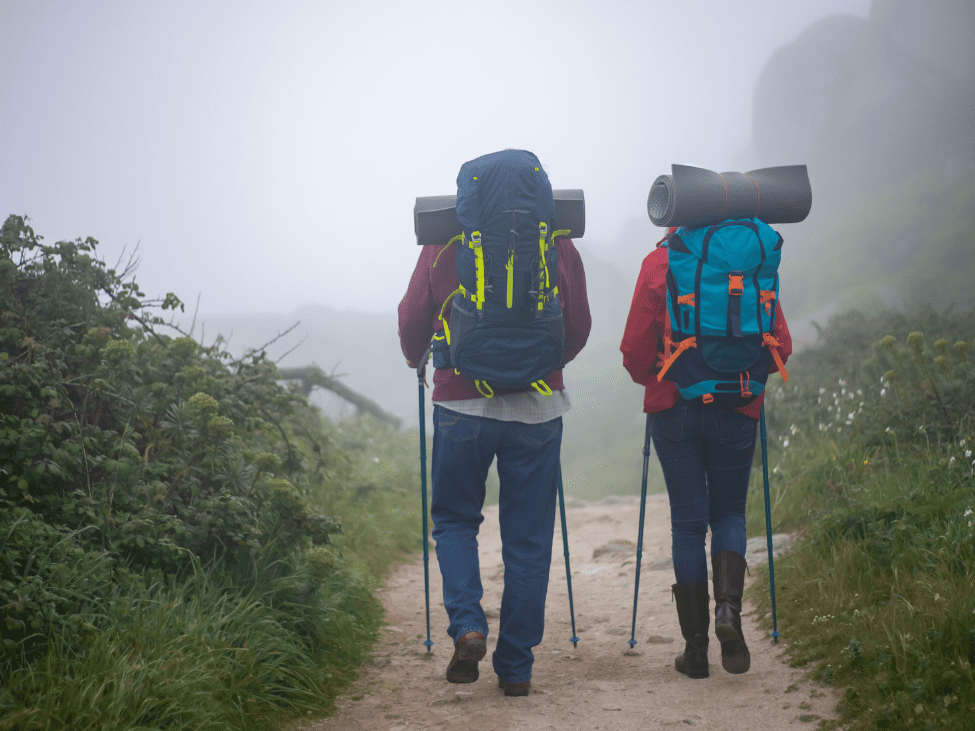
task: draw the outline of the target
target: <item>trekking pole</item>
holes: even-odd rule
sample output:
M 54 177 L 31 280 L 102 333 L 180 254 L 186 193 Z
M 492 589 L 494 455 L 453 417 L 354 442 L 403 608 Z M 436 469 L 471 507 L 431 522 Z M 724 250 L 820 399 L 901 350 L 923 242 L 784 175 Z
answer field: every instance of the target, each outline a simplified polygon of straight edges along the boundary
M 561 468 L 559 463 L 558 474 L 558 494 L 560 506 L 561 522 L 566 570 L 571 625 L 572 629 L 572 636 L 570 640 L 576 648 L 580 638 L 576 635 L 570 567 L 569 548 L 568 543 L 564 495 Z
M 420 462 L 421 480 L 421 499 L 424 573 L 427 638 L 424 644 L 430 654 L 433 643 L 430 637 L 430 600 L 429 575 L 428 522 L 426 474 L 425 415 L 424 411 L 425 395 L 425 367 L 431 352 L 429 347 L 424 354 L 417 369 L 418 383 L 419 407 Z
M 640 511 L 637 548 L 633 613 L 631 633 L 631 637 L 628 641 L 631 651 L 637 643 L 635 639 L 635 630 L 641 566 L 645 511 L 651 436 L 650 431 L 650 414 L 648 413 L 646 419 L 646 425 L 645 442 L 643 452 L 644 457 L 643 464 Z
M 771 635 L 775 644 L 780 634 L 777 629 L 774 571 L 773 547 L 771 519 L 768 461 L 767 454 L 767 438 L 764 402 L 760 414 L 760 427 L 762 450 L 765 507 L 768 549 L 768 556 L 770 583 L 771 605 L 773 625 L 773 630 Z

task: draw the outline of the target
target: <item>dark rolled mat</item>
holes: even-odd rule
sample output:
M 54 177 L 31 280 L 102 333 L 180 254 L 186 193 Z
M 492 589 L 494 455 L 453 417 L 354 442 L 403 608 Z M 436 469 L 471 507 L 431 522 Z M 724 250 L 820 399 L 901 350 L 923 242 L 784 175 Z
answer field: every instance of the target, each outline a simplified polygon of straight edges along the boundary
M 456 195 L 417 197 L 414 209 L 414 226 L 418 245 L 444 245 L 452 238 L 461 233 L 462 229 L 456 218 Z M 585 227 L 585 205 L 583 189 L 553 190 L 554 208 L 553 231 L 562 230 L 569 230 L 569 236 L 574 239 L 583 238 Z
M 812 192 L 806 165 L 779 166 L 755 170 L 745 173 L 732 172 L 718 173 L 706 169 L 674 164 L 671 175 L 662 175 L 655 180 L 649 194 L 647 206 L 649 216 L 654 225 L 662 227 L 685 226 L 693 228 L 716 224 L 729 219 L 758 218 L 767 224 L 794 223 L 805 219 L 811 207 Z

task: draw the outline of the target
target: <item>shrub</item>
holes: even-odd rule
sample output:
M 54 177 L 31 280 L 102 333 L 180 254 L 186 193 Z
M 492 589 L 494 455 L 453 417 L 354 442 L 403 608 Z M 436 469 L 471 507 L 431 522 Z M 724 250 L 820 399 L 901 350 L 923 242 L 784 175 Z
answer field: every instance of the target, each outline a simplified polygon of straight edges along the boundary
M 355 462 L 321 431 L 308 431 L 315 415 L 301 396 L 280 385 L 274 364 L 259 350 L 236 359 L 214 347 L 203 346 L 163 321 L 162 313 L 183 306 L 173 293 L 158 301 L 148 301 L 128 274 L 109 269 L 95 257 L 93 239 L 45 245 L 23 218 L 11 216 L 0 229 L 0 606 L 4 613 L 0 662 L 0 728 L 118 727 L 201 728 L 261 727 L 261 719 L 277 710 L 321 710 L 363 658 L 380 620 L 380 606 L 370 592 L 371 582 L 329 545 L 342 526 L 310 498 L 342 485 L 332 467 Z

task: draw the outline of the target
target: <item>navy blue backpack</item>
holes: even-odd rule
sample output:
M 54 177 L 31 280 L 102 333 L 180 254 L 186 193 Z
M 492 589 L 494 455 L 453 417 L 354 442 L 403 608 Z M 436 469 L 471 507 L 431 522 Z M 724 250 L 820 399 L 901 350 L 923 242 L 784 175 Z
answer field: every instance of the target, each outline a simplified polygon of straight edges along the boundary
M 450 241 L 457 245 L 456 266 L 460 285 L 453 295 L 448 320 L 441 311 L 444 330 L 433 337 L 434 367 L 452 367 L 473 380 L 479 392 L 489 398 L 496 392 L 533 388 L 546 395 L 552 394 L 544 379 L 564 365 L 564 322 L 558 298 L 558 260 L 554 240 L 568 231 L 551 231 L 555 205 L 551 185 L 535 154 L 520 150 L 506 150 L 485 155 L 462 165 L 457 180 L 456 216 L 464 232 Z
M 733 406 L 744 405 L 764 391 L 771 365 L 774 361 L 785 379 L 787 375 L 777 349 L 779 344 L 773 337 L 779 288 L 778 268 L 781 258 L 782 236 L 758 218 L 724 221 L 715 225 L 693 229 L 682 227 L 667 236 L 668 270 L 666 278 L 668 318 L 663 365 L 657 377 L 675 382 L 682 397 Z

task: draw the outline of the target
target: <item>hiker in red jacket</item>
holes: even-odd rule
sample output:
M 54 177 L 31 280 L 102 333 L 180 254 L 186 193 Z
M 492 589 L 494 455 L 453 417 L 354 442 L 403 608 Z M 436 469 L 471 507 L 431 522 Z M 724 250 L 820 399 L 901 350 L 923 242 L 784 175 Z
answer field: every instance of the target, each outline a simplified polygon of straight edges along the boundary
M 740 616 L 745 568 L 745 504 L 764 392 L 742 407 L 724 407 L 698 399 L 682 399 L 674 382 L 657 379 L 665 347 L 668 252 L 663 239 L 642 263 L 620 347 L 625 367 L 635 382 L 645 386 L 644 410 L 649 416 L 649 429 L 669 494 L 673 542 L 672 553 L 676 583 L 673 588 L 681 630 L 686 643 L 684 652 L 676 658 L 675 669 L 695 679 L 709 676 L 707 653 L 710 620 L 705 539 L 709 525 L 712 533 L 711 550 L 715 604 L 715 632 L 721 643 L 723 668 L 732 673 L 744 673 L 750 668 L 750 656 L 741 628 Z M 792 341 L 780 306 L 777 301 L 774 335 L 783 364 L 792 351 Z M 773 362 L 771 372 L 780 370 Z
M 485 398 L 470 379 L 450 368 L 437 368 L 433 374 L 434 432 L 431 470 L 433 535 L 443 580 L 444 603 L 449 619 L 448 634 L 456 644 L 445 674 L 449 682 L 468 683 L 478 679 L 477 663 L 486 653 L 487 620 L 481 605 L 482 591 L 476 538 L 482 517 L 487 472 L 495 456 L 500 483 L 499 509 L 505 571 L 496 650 L 493 655 L 493 666 L 505 695 L 520 696 L 529 694 L 534 648 L 543 637 L 545 605 L 554 531 L 563 414 L 571 408 L 560 369 L 544 379 L 553 392 L 548 397 L 533 389 Z M 444 302 L 459 288 L 455 264 L 456 246 L 423 245 L 407 291 L 398 309 L 400 345 L 410 368 L 418 368 L 435 332 L 443 329 L 438 317 L 449 317 L 450 304 Z M 569 237 L 554 240 L 558 255 L 558 295 L 565 323 L 564 361 L 568 363 L 580 352 L 588 339 L 591 323 L 584 268 L 578 252 Z

